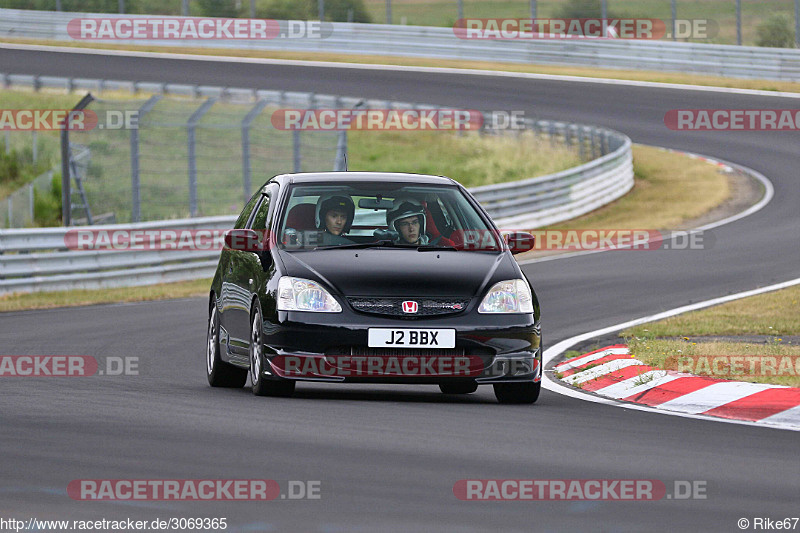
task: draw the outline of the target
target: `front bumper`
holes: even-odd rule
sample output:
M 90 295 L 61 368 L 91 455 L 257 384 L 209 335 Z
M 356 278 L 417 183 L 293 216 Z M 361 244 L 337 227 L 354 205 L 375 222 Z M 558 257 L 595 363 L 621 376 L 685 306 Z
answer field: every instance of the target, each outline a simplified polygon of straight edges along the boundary
M 483 384 L 515 382 L 539 382 L 542 376 L 541 341 L 540 329 L 531 315 L 470 315 L 420 320 L 403 320 L 379 317 L 359 317 L 348 324 L 341 324 L 349 318 L 338 314 L 289 313 L 281 312 L 277 323 L 264 323 L 264 378 L 310 381 L 364 383 L 437 383 L 468 380 Z M 450 328 L 456 330 L 455 349 L 373 349 L 368 348 L 368 329 L 377 328 Z

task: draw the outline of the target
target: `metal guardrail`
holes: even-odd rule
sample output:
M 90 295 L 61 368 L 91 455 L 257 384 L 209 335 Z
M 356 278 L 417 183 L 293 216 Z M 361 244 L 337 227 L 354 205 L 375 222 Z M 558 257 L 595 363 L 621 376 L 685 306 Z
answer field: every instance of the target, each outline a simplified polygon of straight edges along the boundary
M 711 44 L 636 40 L 545 39 L 523 40 L 466 40 L 457 38 L 452 28 L 349 23 L 333 23 L 333 34 L 323 39 L 217 40 L 124 41 L 130 44 L 181 47 L 235 48 L 271 50 L 347 53 L 363 55 L 393 55 L 480 61 L 491 61 L 682 72 L 733 77 L 793 81 L 800 81 L 800 50 Z M 91 14 L 0 9 L 0 36 L 68 41 L 73 40 L 67 32 L 67 21 L 85 16 L 120 17 L 125 15 L 108 14 L 96 15 Z
M 67 232 L 82 228 L 97 231 L 164 229 L 168 230 L 223 229 L 233 227 L 235 215 L 129 224 L 99 225 L 77 227 L 0 230 L 0 293 L 130 286 L 211 277 L 217 264 L 218 251 L 137 250 L 119 251 L 69 251 L 66 242 Z M 609 203 L 628 192 L 634 185 L 631 144 L 627 136 L 609 129 L 561 122 L 527 119 L 523 128 L 556 141 L 576 146 L 581 156 L 591 160 L 577 167 L 553 174 L 514 182 L 478 187 L 470 190 L 487 210 L 500 228 L 529 229 L 570 219 Z M 136 84 L 126 81 L 86 80 L 0 74 L 0 81 L 9 86 L 80 88 L 90 87 L 108 90 L 153 90 L 191 95 L 239 94 L 259 98 L 274 97 L 276 91 L 258 91 L 212 87 L 179 86 L 160 84 Z M 304 93 L 285 93 L 280 96 L 287 106 L 293 103 L 306 107 L 380 109 L 439 109 L 435 106 Z M 486 116 L 483 124 L 490 123 Z

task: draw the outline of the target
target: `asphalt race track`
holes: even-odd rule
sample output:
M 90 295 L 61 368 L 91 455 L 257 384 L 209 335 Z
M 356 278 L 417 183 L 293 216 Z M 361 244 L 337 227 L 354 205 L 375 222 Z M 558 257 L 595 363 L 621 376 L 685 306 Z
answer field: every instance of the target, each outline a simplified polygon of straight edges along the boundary
M 435 387 L 300 385 L 294 399 L 254 398 L 249 391 L 208 388 L 204 374 L 206 302 L 197 299 L 6 314 L 0 319 L 0 341 L 6 354 L 56 354 L 140 357 L 140 376 L 122 377 L 3 379 L 0 400 L 0 516 L 66 519 L 204 517 L 227 517 L 230 531 L 368 532 L 373 531 L 739 531 L 737 519 L 797 517 L 800 513 L 800 433 L 674 417 L 595 404 L 545 391 L 534 406 L 499 406 L 489 387 L 465 398 L 444 397 Z M 699 91 L 468 75 L 118 57 L 0 49 L 0 72 L 202 84 L 304 91 L 381 98 L 485 110 L 524 110 L 527 116 L 600 124 L 622 131 L 636 142 L 698 152 L 753 168 L 768 177 L 776 187 L 773 201 L 756 214 L 713 230 L 714 246 L 707 250 L 616 251 L 526 265 L 541 301 L 545 342 L 550 345 L 567 337 L 682 305 L 795 278 L 800 271 L 800 134 L 796 132 L 677 132 L 665 128 L 664 112 L 680 108 L 797 109 L 797 99 Z M 265 502 L 74 502 L 65 493 L 71 479 L 97 479 L 261 479 L 322 481 L 321 500 Z M 456 480 L 479 479 L 658 479 L 671 489 L 675 480 L 706 482 L 707 499 L 624 502 L 462 502 L 452 494 Z

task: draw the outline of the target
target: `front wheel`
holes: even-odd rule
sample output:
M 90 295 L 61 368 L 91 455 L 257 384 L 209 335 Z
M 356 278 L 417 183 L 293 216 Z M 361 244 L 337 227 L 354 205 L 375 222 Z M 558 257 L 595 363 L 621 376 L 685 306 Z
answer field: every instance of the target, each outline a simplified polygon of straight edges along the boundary
M 541 388 L 541 381 L 537 382 L 511 383 L 499 383 L 493 385 L 495 395 L 498 401 L 503 404 L 532 404 L 536 402 L 539 396 Z
M 288 397 L 293 394 L 295 387 L 295 382 L 290 380 L 266 380 L 262 374 L 264 362 L 263 349 L 263 324 L 260 310 L 256 302 L 251 326 L 250 349 L 250 376 L 253 394 L 257 396 L 273 396 Z
M 248 374 L 246 370 L 235 367 L 223 361 L 220 354 L 220 343 L 219 334 L 220 328 L 219 315 L 215 299 L 212 296 L 207 335 L 207 352 L 206 356 L 207 368 L 207 377 L 209 384 L 213 387 L 240 388 L 246 384 Z

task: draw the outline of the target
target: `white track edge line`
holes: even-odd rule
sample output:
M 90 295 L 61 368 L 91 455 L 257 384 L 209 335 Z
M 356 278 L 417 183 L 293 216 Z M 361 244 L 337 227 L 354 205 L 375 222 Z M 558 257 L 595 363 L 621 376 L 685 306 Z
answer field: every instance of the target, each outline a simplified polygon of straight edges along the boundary
M 129 50 L 119 50 L 47 45 L 31 45 L 0 42 L 0 48 L 23 50 L 89 54 L 96 55 L 175 59 L 203 61 L 222 61 L 240 63 L 284 65 L 333 68 L 345 68 L 363 70 L 386 70 L 427 73 L 456 74 L 503 77 L 614 85 L 723 93 L 771 97 L 800 98 L 800 93 L 796 93 L 697 85 L 653 82 L 548 74 L 544 74 L 445 67 L 432 67 L 385 64 L 371 64 L 343 62 L 239 57 L 235 56 L 187 54 L 163 52 L 149 52 Z M 268 51 L 283 52 L 286 50 L 264 50 Z M 398 54 L 397 58 L 408 58 Z M 762 80 L 768 82 L 774 80 Z
M 772 285 L 687 305 L 582 334 L 566 339 L 545 350 L 543 356 L 543 365 L 545 365 L 579 342 L 641 324 L 658 320 L 740 299 L 786 288 L 800 284 L 800 277 Z M 766 428 L 775 428 L 800 432 L 800 427 L 786 424 L 769 424 L 701 415 L 662 410 L 656 408 L 625 402 L 581 392 L 562 384 L 552 376 L 550 371 L 545 371 L 542 382 L 545 389 L 563 395 L 586 401 L 624 408 L 663 414 L 674 416 Z

